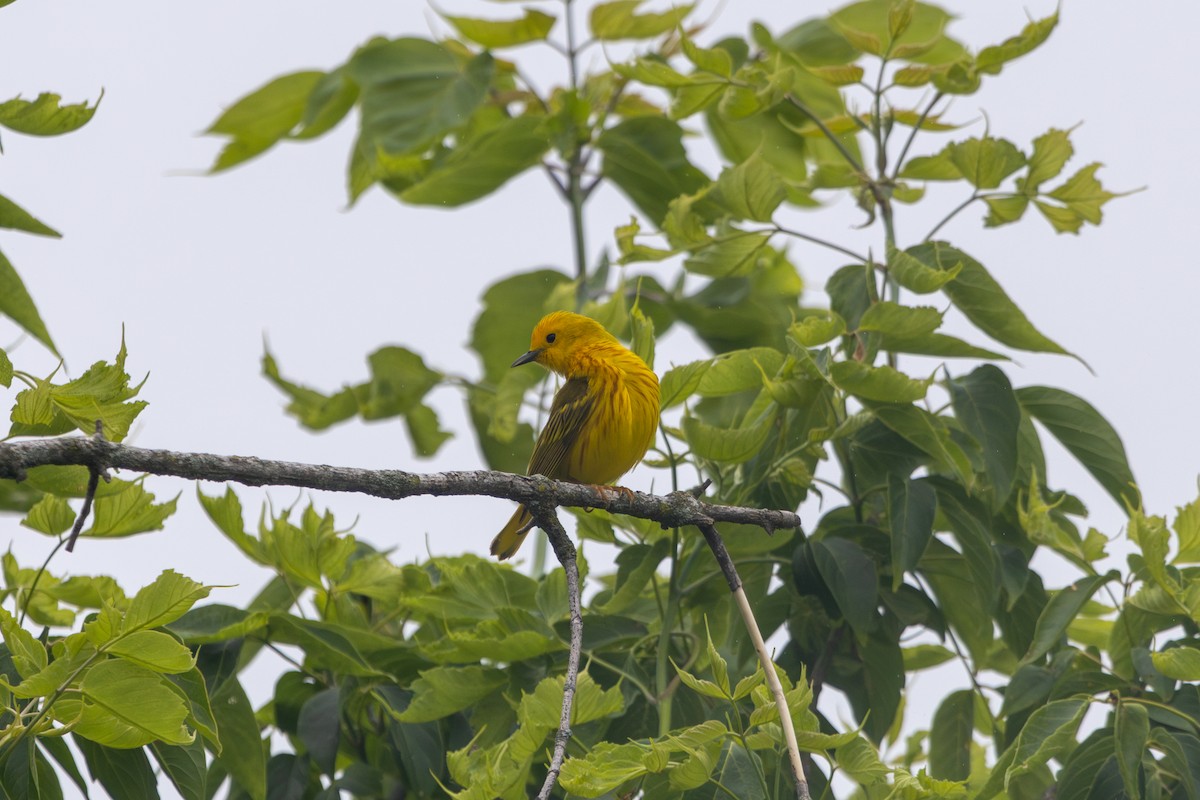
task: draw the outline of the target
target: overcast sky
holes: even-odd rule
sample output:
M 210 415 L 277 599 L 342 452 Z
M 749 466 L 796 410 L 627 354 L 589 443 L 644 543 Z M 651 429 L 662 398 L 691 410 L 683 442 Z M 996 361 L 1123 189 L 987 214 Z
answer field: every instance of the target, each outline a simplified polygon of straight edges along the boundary
M 73 374 L 116 352 L 124 323 L 134 378 L 151 373 L 141 397 L 151 402 L 130 441 L 140 445 L 367 467 L 427 470 L 480 466 L 457 392 L 445 388 L 433 395 L 444 424 L 459 435 L 431 462 L 413 459 L 402 423 L 348 424 L 312 436 L 282 413 L 283 400 L 258 374 L 266 335 L 285 375 L 328 390 L 366 377 L 365 355 L 385 343 L 408 345 L 438 368 L 471 375 L 478 368 L 466 345 L 482 288 L 502 276 L 548 264 L 569 269 L 567 213 L 540 173 L 530 172 L 487 200 L 452 212 L 402 206 L 377 188 L 346 212 L 344 173 L 353 124 L 310 144 L 287 144 L 225 175 L 202 177 L 222 142 L 199 134 L 233 101 L 281 72 L 336 66 L 371 35 L 427 34 L 443 28 L 422 1 L 328 3 L 307 0 L 191 3 L 22 0 L 0 11 L 0 99 L 52 90 L 74 102 L 106 95 L 93 121 L 78 133 L 45 140 L 4 133 L 0 191 L 65 234 L 60 242 L 4 232 L 0 246 L 21 273 Z M 1091 400 L 1121 432 L 1150 510 L 1163 514 L 1195 497 L 1200 441 L 1193 362 L 1200 283 L 1192 254 L 1196 225 L 1195 111 L 1179 88 L 1190 75 L 1200 5 L 1162 1 L 1135 13 L 1126 1 L 1067 2 L 1060 27 L 1042 49 L 1009 67 L 980 94 L 956 101 L 948 117 L 965 122 L 987 114 L 992 132 L 1024 146 L 1048 128 L 1083 124 L 1073 136 L 1077 154 L 1069 169 L 1100 159 L 1107 188 L 1149 190 L 1108 204 L 1104 226 L 1061 237 L 1033 213 L 1020 225 L 984 231 L 981 208 L 962 215 L 942 234 L 985 264 L 1043 332 L 1089 361 L 1096 375 L 1069 359 L 1023 354 L 1009 371 L 1014 383 L 1062 386 Z M 181 510 L 163 533 L 110 542 L 88 542 L 54 562 L 52 572 L 114 573 L 130 592 L 169 567 L 208 583 L 240 585 L 214 593 L 212 601 L 238 603 L 266 581 L 197 511 L 192 483 L 156 478 L 148 484 L 163 497 L 182 491 Z M 398 503 L 321 495 L 344 528 L 357 517 L 356 533 L 408 560 L 425 553 L 483 552 L 511 506 L 497 500 L 417 498 Z M 1053 13 L 1055 0 L 980 3 L 957 0 L 951 33 L 977 49 L 1019 32 L 1027 19 Z M 730 0 L 708 36 L 743 33 L 755 18 L 782 32 L 804 8 L 815 14 L 838 4 Z M 1118 534 L 1124 515 L 1070 458 L 1052 455 L 1050 482 L 1082 495 L 1101 531 Z M 880 246 L 877 231 L 857 231 L 861 215 L 844 201 L 830 211 L 797 213 L 792 223 L 863 250 Z M 628 202 L 610 189 L 589 206 L 589 242 L 594 256 L 629 215 Z M 820 288 L 840 260 L 798 243 L 791 251 L 811 289 L 805 303 L 824 305 Z M 901 244 L 915 243 L 963 194 L 938 194 L 932 209 L 903 209 L 898 224 Z M 51 543 L 7 518 L 0 524 L 23 565 L 41 561 Z M 560 59 L 545 47 L 522 49 L 542 87 L 565 79 Z M 20 369 L 48 374 L 54 361 L 29 341 L 10 354 Z M 686 341 L 668 338 L 658 349 L 658 371 L 701 355 Z M 457 13 L 505 16 L 518 6 L 446 0 L 440 6 Z M 252 518 L 264 493 L 239 489 Z M 647 489 L 654 473 L 643 467 L 626 481 Z M 298 498 L 293 490 L 272 490 L 277 507 Z M 593 47 L 584 66 L 601 69 L 604 53 Z M 0 325 L 0 347 L 14 340 L 13 328 Z M 698 162 L 715 174 L 712 155 L 698 151 Z M 949 139 L 930 137 L 923 148 L 934 151 Z

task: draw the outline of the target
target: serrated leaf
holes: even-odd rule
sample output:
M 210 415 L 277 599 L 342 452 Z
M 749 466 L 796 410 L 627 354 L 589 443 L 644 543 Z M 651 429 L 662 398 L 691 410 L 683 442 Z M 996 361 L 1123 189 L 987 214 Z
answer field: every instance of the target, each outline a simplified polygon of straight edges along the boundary
M 734 219 L 770 222 L 776 210 L 786 197 L 785 186 L 777 170 L 765 161 L 757 150 L 751 157 L 741 163 L 725 169 L 705 195 L 705 201 L 717 204 Z
M 982 72 L 990 74 L 999 74 L 1003 65 L 1032 51 L 1042 44 L 1049 36 L 1058 23 L 1058 12 L 1047 17 L 1029 22 L 1019 35 L 1009 38 L 999 45 L 982 48 L 976 59 L 977 68 Z
M 1048 192 L 1048 196 L 1065 203 L 1066 208 L 1085 221 L 1095 225 L 1101 224 L 1102 216 L 1102 207 L 1109 201 L 1119 195 L 1106 190 L 1095 176 L 1096 171 L 1103 165 L 1099 163 L 1092 163 L 1079 170 L 1064 183 Z
M 195 737 L 183 726 L 189 712 L 185 702 L 153 672 L 119 659 L 112 659 L 95 664 L 84 674 L 79 688 L 86 701 L 80 723 L 75 728 L 76 733 L 99 743 L 120 747 L 140 746 L 155 740 L 178 745 L 189 744 Z
M 1021 190 L 1028 194 L 1035 194 L 1042 183 L 1059 175 L 1067 162 L 1075 152 L 1069 138 L 1070 131 L 1053 128 L 1033 140 L 1033 148 L 1028 163 L 1028 172 L 1020 183 Z
M 201 599 L 207 597 L 212 587 L 202 585 L 172 570 L 164 570 L 155 581 L 139 590 L 132 600 L 123 618 L 122 632 L 129 633 L 146 628 L 160 627 L 179 618 Z
M 58 536 L 70 529 L 77 516 L 64 499 L 46 493 L 30 509 L 20 525 L 51 536 Z
M 18 133 L 40 136 L 52 136 L 71 132 L 85 125 L 94 115 L 104 94 L 91 106 L 87 101 L 77 104 L 62 104 L 60 95 L 46 92 L 31 101 L 18 97 L 0 104 L 0 125 Z
M 1003 180 L 1026 164 L 1025 155 L 1010 141 L 991 137 L 969 139 L 953 145 L 949 156 L 963 177 L 977 189 L 992 189 L 998 187 Z
M 828 316 L 810 315 L 793 324 L 788 330 L 788 335 L 797 342 L 804 347 L 814 347 L 828 342 L 844 334 L 846 330 L 846 323 L 836 312 L 830 311 Z
M 712 363 L 710 359 L 705 359 L 674 367 L 663 374 L 660 384 L 661 404 L 664 410 L 683 403 L 690 395 L 694 393 Z
M 508 47 L 546 39 L 556 21 L 555 17 L 531 8 L 526 8 L 521 18 L 510 20 L 493 20 L 447 15 L 442 15 L 462 36 L 486 48 L 490 49 Z

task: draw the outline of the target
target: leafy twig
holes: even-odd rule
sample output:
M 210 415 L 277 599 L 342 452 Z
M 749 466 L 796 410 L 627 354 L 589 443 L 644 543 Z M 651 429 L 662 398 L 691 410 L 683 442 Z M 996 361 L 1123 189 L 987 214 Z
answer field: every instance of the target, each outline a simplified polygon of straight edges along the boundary
M 798 800 L 810 800 L 810 796 L 793 723 L 783 689 L 751 608 L 735 566 L 712 520 L 696 522 L 713 553 L 726 579 L 763 668 L 767 683 L 774 697 L 785 739 L 795 783 L 795 795 Z

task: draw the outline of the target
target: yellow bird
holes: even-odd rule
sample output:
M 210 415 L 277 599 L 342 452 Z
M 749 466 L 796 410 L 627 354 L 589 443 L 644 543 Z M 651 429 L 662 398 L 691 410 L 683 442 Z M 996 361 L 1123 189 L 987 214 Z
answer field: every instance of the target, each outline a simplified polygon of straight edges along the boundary
M 543 317 L 533 330 L 530 349 L 511 365 L 515 367 L 535 361 L 566 379 L 554 398 L 546 425 L 538 437 L 526 473 L 588 484 L 612 484 L 640 461 L 654 439 L 659 419 L 660 396 L 658 378 L 640 357 L 625 347 L 597 321 L 571 312 L 554 312 Z M 522 505 L 491 543 L 491 553 L 502 560 L 516 554 L 534 520 Z

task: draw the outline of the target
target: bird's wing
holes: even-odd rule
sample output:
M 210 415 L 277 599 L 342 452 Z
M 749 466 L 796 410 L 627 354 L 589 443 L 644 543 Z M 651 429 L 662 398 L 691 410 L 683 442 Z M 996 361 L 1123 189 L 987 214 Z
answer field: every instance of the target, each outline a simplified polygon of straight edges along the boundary
M 556 478 L 567 478 L 566 469 L 570 450 L 578 440 L 593 409 L 595 398 L 588 393 L 588 379 L 577 377 L 567 381 L 555 395 L 546 424 L 537 440 L 529 464 L 528 475 L 538 474 Z

